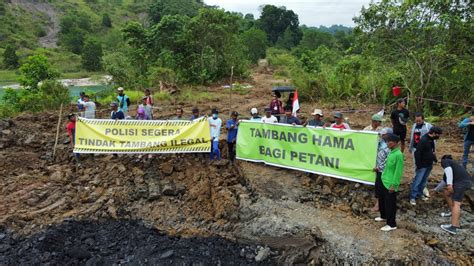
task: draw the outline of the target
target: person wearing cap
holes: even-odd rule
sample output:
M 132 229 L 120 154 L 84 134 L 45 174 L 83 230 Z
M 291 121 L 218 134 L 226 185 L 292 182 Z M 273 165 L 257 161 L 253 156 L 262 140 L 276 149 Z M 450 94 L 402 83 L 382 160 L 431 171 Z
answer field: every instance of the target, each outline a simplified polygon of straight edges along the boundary
M 378 186 L 379 190 L 378 195 L 380 216 L 374 219 L 377 222 L 386 222 L 386 225 L 379 229 L 386 232 L 397 229 L 396 221 L 397 201 L 397 194 L 403 174 L 404 162 L 404 157 L 398 146 L 400 140 L 398 136 L 394 134 L 389 134 L 386 138 L 388 148 L 391 150 L 387 157 L 385 167 L 381 176 L 381 185 Z
M 192 114 L 190 120 L 192 121 L 201 117 L 203 117 L 200 114 L 199 109 L 197 107 L 193 107 L 192 112 Z
M 222 124 L 222 120 L 218 117 L 218 111 L 215 107 L 212 110 L 212 115 L 208 120 L 210 126 L 211 146 L 210 161 L 215 160 L 217 157 L 217 160 L 221 160 L 221 156 L 219 148 L 219 139 L 221 131 Z M 193 114 L 194 116 L 194 111 Z
M 403 154 L 405 147 L 405 141 L 407 133 L 407 127 L 406 125 L 408 121 L 409 117 L 409 111 L 404 107 L 406 107 L 406 103 L 405 99 L 398 99 L 396 104 L 397 104 L 396 108 L 392 111 L 391 116 L 391 120 L 393 128 L 394 134 L 398 135 L 400 137 L 401 147 L 401 151 Z
M 183 108 L 179 107 L 176 110 L 176 115 L 171 118 L 171 120 L 186 120 L 183 116 L 184 113 Z
M 379 133 L 380 138 L 379 140 L 377 153 L 376 166 L 373 170 L 376 174 L 375 185 L 375 193 L 376 201 L 374 206 L 372 209 L 373 212 L 379 211 L 379 203 L 378 205 L 379 192 L 381 191 L 380 186 L 382 185 L 381 180 L 382 173 L 385 167 L 387 158 L 390 151 L 387 145 L 387 138 L 389 134 L 393 134 L 392 128 L 383 128 Z
M 272 114 L 272 109 L 268 108 L 265 108 L 265 115 L 261 120 L 262 123 L 278 123 L 278 119 L 273 115 Z
M 256 121 L 260 122 L 262 118 L 258 115 L 258 109 L 254 107 L 251 110 L 251 114 L 252 118 L 251 116 L 250 121 Z
M 125 119 L 125 115 L 124 115 L 123 111 L 118 109 L 118 103 L 114 102 L 113 101 L 110 105 L 110 106 L 112 110 L 110 116 L 111 119 L 116 120 L 121 120 Z
M 371 121 L 372 119 L 371 125 L 368 126 L 363 129 L 363 131 L 370 131 L 379 132 L 383 129 L 382 124 L 382 116 L 378 114 L 373 114 Z
M 342 113 L 341 112 L 337 112 L 334 114 L 335 122 L 336 123 L 331 124 L 331 128 L 334 128 L 342 130 L 347 129 L 351 129 L 348 123 L 344 122 L 344 118 Z
M 76 120 L 76 115 L 72 113 L 70 115 L 69 113 L 67 117 L 68 119 L 68 123 L 66 127 L 67 133 L 68 133 L 69 141 L 70 144 L 72 149 L 74 149 L 75 142 L 75 138 Z M 80 155 L 79 153 L 72 153 L 74 154 L 74 158 L 76 162 L 76 163 L 80 165 L 79 159 Z
M 283 105 L 281 100 L 280 99 L 281 95 L 279 91 L 275 91 L 272 96 L 273 96 L 273 98 L 269 106 L 272 112 L 271 114 L 275 116 L 276 117 L 279 122 L 280 120 L 281 114 L 284 113 Z
M 299 119 L 292 114 L 292 108 L 288 107 L 286 108 L 285 109 L 285 116 L 284 116 L 280 119 L 280 123 L 285 124 L 297 125 L 301 125 L 301 123 Z
M 126 94 L 125 96 L 123 87 L 119 87 L 117 90 L 118 94 L 117 99 L 116 97 L 118 104 L 118 109 L 122 111 L 124 114 L 125 116 L 128 112 L 128 109 L 130 105 L 130 99 Z
M 447 224 L 441 225 L 441 228 L 451 234 L 456 234 L 460 226 L 461 204 L 465 192 L 471 189 L 473 181 L 471 176 L 464 167 L 454 161 L 451 155 L 444 155 L 441 160 L 441 165 L 444 171 L 443 179 L 433 192 L 439 192 L 443 191 L 443 196 L 447 203 L 451 211 L 441 213 L 441 217 L 451 217 L 451 224 Z
M 464 168 L 467 168 L 467 165 L 469 160 L 469 156 L 471 149 L 472 146 L 474 146 L 474 110 L 471 110 L 471 116 L 464 119 L 459 123 L 459 128 L 460 128 L 465 131 L 464 142 L 464 146 L 463 159 L 462 164 Z M 474 161 L 471 160 L 471 172 L 474 173 Z
M 149 97 L 145 96 L 143 97 L 142 98 L 142 104 L 139 105 L 137 109 L 137 119 L 142 120 L 151 120 L 152 118 L 152 106 L 148 104 L 148 98 Z
M 417 148 L 414 154 L 416 168 L 415 175 L 410 188 L 410 204 L 414 206 L 416 205 L 416 199 L 420 197 L 424 200 L 428 200 L 428 198 L 424 195 L 423 191 L 426 186 L 429 175 L 433 167 L 433 164 L 438 161 L 436 157 L 435 148 L 435 140 L 439 139 L 442 133 L 442 128 L 435 126 L 433 126 L 426 135 L 423 136 L 417 146 Z
M 90 101 L 90 99 L 88 95 L 85 95 L 84 97 L 84 101 L 83 105 L 84 109 L 84 118 L 93 119 L 95 119 L 95 116 L 96 106 L 94 102 Z
M 241 122 L 238 119 L 238 112 L 234 111 L 231 114 L 231 119 L 229 119 L 226 123 L 226 128 L 228 131 L 227 137 L 228 151 L 228 157 L 231 162 L 235 161 L 236 151 L 235 147 L 237 136 L 239 123 Z
M 326 124 L 325 123 L 323 120 L 323 115 L 322 110 L 318 109 L 316 109 L 310 114 L 313 115 L 313 119 L 310 120 L 305 123 L 305 125 L 307 125 L 315 127 L 322 127 Z

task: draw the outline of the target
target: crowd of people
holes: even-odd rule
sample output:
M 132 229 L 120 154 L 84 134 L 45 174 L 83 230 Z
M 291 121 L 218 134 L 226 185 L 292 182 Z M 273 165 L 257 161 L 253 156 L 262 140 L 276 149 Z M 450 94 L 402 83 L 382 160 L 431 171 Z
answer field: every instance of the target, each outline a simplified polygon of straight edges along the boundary
M 416 206 L 418 200 L 428 200 L 434 193 L 440 193 L 445 199 L 450 210 L 440 214 L 444 217 L 451 217 L 451 224 L 441 225 L 442 229 L 454 235 L 459 228 L 461 204 L 464 193 L 472 186 L 472 176 L 468 172 L 467 168 L 470 150 L 474 143 L 474 110 L 471 115 L 460 122 L 459 127 L 465 131 L 463 160 L 461 164 L 455 161 L 451 155 L 443 155 L 440 162 L 444 172 L 443 179 L 436 188 L 429 190 L 426 185 L 433 167 L 438 161 L 436 140 L 440 138 L 443 132 L 442 128 L 426 122 L 423 113 L 416 113 L 414 123 L 411 128 L 411 134 L 407 136 L 407 125 L 409 121 L 410 114 L 406 107 L 406 99 L 399 99 L 390 115 L 391 127 L 383 127 L 383 114 L 374 114 L 371 118 L 371 123 L 362 130 L 378 132 L 380 136 L 377 153 L 376 164 L 374 168 L 376 201 L 372 211 L 381 213 L 374 221 L 387 223 L 380 230 L 385 231 L 391 231 L 397 229 L 396 219 L 397 203 L 397 196 L 404 171 L 405 157 L 404 153 L 406 140 L 409 136 L 408 150 L 413 159 L 414 173 L 409 192 L 410 204 Z M 283 107 L 280 93 L 276 90 L 268 107 L 264 109 L 264 117 L 260 116 L 257 107 L 251 108 L 249 121 L 265 123 L 276 123 L 314 127 L 331 128 L 342 130 L 351 130 L 350 126 L 346 121 L 342 112 L 334 112 L 332 121 L 325 119 L 321 109 L 315 109 L 311 114 L 312 118 L 302 121 L 293 109 L 293 97 L 291 93 L 285 107 Z M 218 108 L 213 108 L 208 119 L 210 129 L 211 145 L 210 160 L 221 160 L 221 153 L 219 147 L 219 140 L 223 125 L 227 132 L 228 159 L 233 163 L 236 156 L 236 145 L 238 129 L 240 123 L 239 113 L 235 111 L 231 112 L 231 117 L 224 124 L 219 115 Z M 110 118 L 118 120 L 130 118 L 129 113 L 130 99 L 124 92 L 123 88 L 118 88 L 116 100 L 110 104 L 111 111 Z M 137 108 L 135 119 L 153 119 L 153 99 L 149 90 L 146 90 L 141 103 Z M 79 114 L 86 118 L 95 118 L 95 104 L 82 92 L 77 103 Z M 194 107 L 190 118 L 185 118 L 183 108 L 178 107 L 175 114 L 170 120 L 192 120 L 203 117 L 198 108 Z M 71 144 L 74 145 L 75 124 L 76 118 L 74 114 L 69 114 L 67 129 Z M 74 156 L 78 160 L 79 154 Z M 474 172 L 474 164 L 471 171 Z

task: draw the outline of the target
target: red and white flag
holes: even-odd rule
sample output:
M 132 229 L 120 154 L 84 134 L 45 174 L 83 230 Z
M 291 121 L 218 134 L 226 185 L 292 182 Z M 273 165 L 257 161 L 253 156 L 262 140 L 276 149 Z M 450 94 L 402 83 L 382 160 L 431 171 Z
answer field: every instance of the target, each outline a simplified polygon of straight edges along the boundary
M 293 99 L 292 112 L 293 116 L 297 117 L 296 116 L 297 111 L 301 108 L 300 107 L 298 97 L 298 92 L 296 91 L 295 90 Z

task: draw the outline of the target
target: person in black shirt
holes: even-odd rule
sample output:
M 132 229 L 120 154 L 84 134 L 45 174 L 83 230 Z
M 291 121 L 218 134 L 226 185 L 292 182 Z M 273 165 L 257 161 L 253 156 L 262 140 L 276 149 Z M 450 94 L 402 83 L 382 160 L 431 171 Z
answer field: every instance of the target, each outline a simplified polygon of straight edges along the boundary
M 423 191 L 425 187 L 434 162 L 438 162 L 435 153 L 435 145 L 434 140 L 438 139 L 442 133 L 442 128 L 434 126 L 429 130 L 428 134 L 424 135 L 419 143 L 418 142 L 417 148 L 414 154 L 416 167 L 415 177 L 411 185 L 410 196 L 410 205 L 416 205 L 416 199 L 421 196 L 423 200 L 427 200 L 426 196 L 423 195 Z
M 474 146 L 474 110 L 472 110 L 471 113 L 471 117 L 465 118 L 459 125 L 459 127 L 465 131 L 464 144 L 463 163 L 462 163 L 464 168 L 467 168 L 467 166 L 469 158 L 469 154 L 472 146 Z M 474 163 L 473 161 L 471 170 L 474 174 Z
M 451 155 L 444 155 L 441 160 L 441 166 L 443 167 L 444 171 L 443 181 L 433 191 L 439 192 L 446 186 L 443 192 L 443 195 L 451 211 L 450 213 L 442 213 L 443 218 L 451 216 L 451 224 L 441 225 L 442 229 L 452 234 L 455 234 L 460 225 L 460 220 L 461 204 L 465 191 L 471 188 L 473 181 L 471 176 L 464 167 L 453 161 Z
M 393 128 L 394 134 L 400 137 L 401 149 L 402 154 L 404 152 L 406 135 L 407 135 L 407 127 L 406 125 L 408 121 L 409 116 L 409 112 L 406 108 L 405 109 L 406 105 L 405 99 L 398 99 L 397 101 L 397 105 L 396 109 L 393 110 L 391 114 L 391 120 Z

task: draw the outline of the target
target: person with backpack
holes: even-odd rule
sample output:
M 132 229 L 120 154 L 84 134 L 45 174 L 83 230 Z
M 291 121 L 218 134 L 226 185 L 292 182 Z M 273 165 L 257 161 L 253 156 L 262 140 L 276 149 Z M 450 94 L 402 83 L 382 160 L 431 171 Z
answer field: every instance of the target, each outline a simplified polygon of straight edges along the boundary
M 117 97 L 118 109 L 122 111 L 125 116 L 127 115 L 130 104 L 130 99 L 126 94 L 125 96 L 123 87 L 120 87 L 117 89 L 118 95 Z

